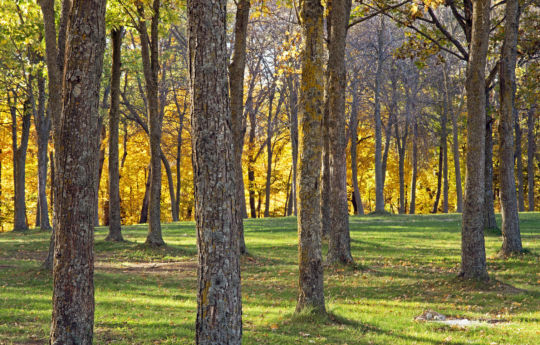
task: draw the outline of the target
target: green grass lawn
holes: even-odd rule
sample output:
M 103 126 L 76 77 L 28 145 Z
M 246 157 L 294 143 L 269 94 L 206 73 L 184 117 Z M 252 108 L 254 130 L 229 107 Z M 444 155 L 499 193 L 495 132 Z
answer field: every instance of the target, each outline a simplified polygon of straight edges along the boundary
M 487 285 L 466 283 L 456 279 L 460 260 L 460 215 L 376 216 L 351 217 L 352 249 L 357 268 L 326 268 L 325 273 L 325 297 L 330 316 L 326 318 L 294 314 L 297 282 L 297 239 L 295 218 L 280 218 L 245 221 L 247 246 L 251 256 L 242 259 L 244 344 L 501 344 L 540 345 L 540 213 L 521 214 L 521 228 L 524 247 L 532 252 L 519 257 L 503 260 L 496 255 L 501 243 L 500 236 L 492 234 L 486 236 L 489 273 L 495 281 Z M 196 314 L 196 238 L 193 222 L 163 224 L 164 238 L 168 245 L 165 249 L 149 249 L 143 245 L 147 226 L 125 226 L 123 232 L 128 242 L 118 244 L 104 242 L 107 228 L 96 229 L 95 311 L 95 344 L 194 344 L 194 326 Z M 39 268 L 48 244 L 49 233 L 37 231 L 0 234 L 0 344 L 46 344 L 50 326 L 52 285 L 50 273 Z M 445 315 L 480 320 L 497 320 L 502 322 L 466 328 L 453 327 L 429 322 L 418 322 L 413 319 L 427 310 L 434 310 Z

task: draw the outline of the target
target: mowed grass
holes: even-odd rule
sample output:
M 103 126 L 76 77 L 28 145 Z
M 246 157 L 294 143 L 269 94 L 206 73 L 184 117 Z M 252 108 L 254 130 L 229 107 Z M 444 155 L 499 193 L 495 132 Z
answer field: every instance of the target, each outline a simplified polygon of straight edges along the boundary
M 505 260 L 496 255 L 502 243 L 499 235 L 486 234 L 486 243 L 489 271 L 493 281 L 487 285 L 456 280 L 460 259 L 460 215 L 376 216 L 351 217 L 352 251 L 357 264 L 355 268 L 339 267 L 325 268 L 325 294 L 329 317 L 319 317 L 308 314 L 294 315 L 297 290 L 297 238 L 295 218 L 245 220 L 247 246 L 251 255 L 242 259 L 242 277 L 244 344 L 520 344 L 540 345 L 540 213 L 520 214 L 523 244 L 531 253 Z M 95 311 L 95 344 L 194 344 L 194 328 L 196 313 L 196 237 L 193 221 L 162 225 L 164 238 L 168 245 L 162 249 L 147 248 L 144 244 L 147 228 L 143 225 L 123 227 L 126 243 L 105 243 L 106 228 L 101 227 L 96 230 Z M 24 233 L 0 233 L 0 344 L 46 344 L 50 326 L 52 285 L 50 273 L 39 268 L 48 244 L 49 233 L 33 230 Z M 467 328 L 454 327 L 428 322 L 417 322 L 414 318 L 427 310 L 434 310 L 448 316 L 481 320 L 501 321 Z

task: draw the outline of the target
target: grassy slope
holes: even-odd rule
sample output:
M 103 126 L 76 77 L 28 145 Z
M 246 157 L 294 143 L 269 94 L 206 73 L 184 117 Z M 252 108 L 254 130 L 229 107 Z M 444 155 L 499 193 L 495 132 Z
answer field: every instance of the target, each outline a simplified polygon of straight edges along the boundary
M 499 235 L 487 235 L 486 243 L 490 275 L 500 282 L 480 287 L 455 280 L 460 258 L 459 215 L 387 216 L 351 217 L 353 255 L 360 268 L 334 268 L 325 270 L 325 291 L 331 318 L 321 319 L 307 315 L 293 316 L 295 302 L 297 273 L 296 220 L 292 218 L 246 220 L 246 238 L 251 257 L 243 259 L 244 344 L 532 344 L 540 344 L 540 268 L 538 256 L 540 252 L 540 213 L 520 215 L 524 246 L 534 253 L 505 261 L 496 257 L 496 252 L 501 244 Z M 95 278 L 96 293 L 95 344 L 193 344 L 196 303 L 196 253 L 194 223 L 164 224 L 165 241 L 170 245 L 165 249 L 151 250 L 142 245 L 146 234 L 146 226 L 124 227 L 124 236 L 129 242 L 118 244 L 105 243 L 106 228 L 96 230 L 96 252 L 97 258 Z M 47 247 L 49 233 L 35 231 L 0 234 L 0 344 L 46 344 L 50 321 L 52 280 L 49 273 L 38 268 Z M 482 319 L 502 319 L 509 322 L 465 329 L 413 321 L 414 317 L 431 308 L 446 315 Z

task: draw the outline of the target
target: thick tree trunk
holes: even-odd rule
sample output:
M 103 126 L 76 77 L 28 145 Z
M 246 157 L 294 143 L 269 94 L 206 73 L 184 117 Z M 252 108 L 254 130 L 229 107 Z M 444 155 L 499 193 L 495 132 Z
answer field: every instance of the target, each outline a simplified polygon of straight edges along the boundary
M 494 209 L 493 173 L 493 147 L 492 130 L 493 120 L 491 116 L 487 114 L 485 136 L 485 171 L 484 192 L 485 196 L 483 216 L 484 214 L 484 229 L 497 229 L 498 227 L 496 221 Z M 487 108 L 485 112 L 489 112 Z M 486 98 L 487 100 L 487 93 Z
M 485 70 L 490 28 L 490 0 L 477 0 L 473 2 L 472 27 L 473 27 L 466 75 L 467 110 L 468 114 L 467 129 L 467 169 L 464 208 L 462 216 L 462 243 L 460 276 L 466 279 L 474 279 L 485 280 L 489 279 L 486 266 L 486 259 L 482 217 L 484 204 L 485 148 L 486 103 L 485 90 Z
M 149 227 L 146 243 L 152 246 L 159 246 L 166 245 L 162 238 L 161 223 L 161 150 L 160 145 L 162 133 L 162 120 L 159 111 L 158 82 L 159 66 L 159 34 L 158 29 L 160 14 L 160 0 L 153 0 L 152 7 L 152 15 L 150 27 L 150 38 L 148 34 L 142 3 L 138 3 L 138 10 L 140 17 L 140 21 L 137 28 L 139 32 L 141 40 L 141 52 L 145 79 L 146 95 L 148 103 L 148 125 L 150 141 L 151 163 L 151 179 L 149 197 L 149 210 L 148 208 L 149 219 L 148 223 Z
M 441 191 L 442 174 L 443 156 L 443 151 L 441 146 L 439 146 L 439 157 L 438 162 L 437 183 L 437 188 L 435 200 L 432 211 L 432 213 L 437 213 L 438 211 L 438 206 L 440 201 Z
M 357 146 L 358 134 L 358 101 L 359 103 L 357 85 L 355 81 L 353 81 L 352 90 L 352 98 L 351 115 L 349 129 L 351 145 L 350 144 L 351 166 L 351 175 L 353 186 L 353 206 L 355 215 L 364 215 L 364 209 L 362 200 L 359 189 L 358 178 Z
M 330 189 L 329 199 L 330 203 L 331 229 L 330 227 L 327 263 L 337 263 L 351 264 L 354 262 L 351 254 L 347 190 L 347 165 L 346 152 L 348 137 L 346 131 L 345 98 L 346 90 L 346 78 L 345 51 L 347 32 L 350 14 L 351 0 L 330 0 L 329 5 L 330 10 L 328 23 L 330 27 L 328 68 L 329 114 Z
M 190 70 L 191 118 L 196 222 L 198 238 L 198 308 L 196 326 L 196 344 L 242 344 L 242 332 L 239 251 L 237 226 L 240 222 L 235 218 L 243 216 L 237 208 L 237 177 L 234 158 L 235 154 L 229 104 L 227 69 L 226 0 L 215 1 L 207 0 L 188 0 L 188 14 Z
M 53 311 L 49 344 L 84 345 L 91 345 L 93 336 L 94 304 L 93 268 L 94 208 L 97 200 L 94 188 L 97 176 L 98 124 L 98 95 L 105 43 L 105 0 L 74 0 L 71 8 L 67 33 L 69 45 L 66 50 L 66 63 L 64 74 L 63 109 L 58 128 L 54 139 L 57 150 L 57 181 L 55 223 L 55 255 L 53 275 Z
M 535 163 L 534 165 L 536 146 L 536 140 L 534 132 L 535 130 L 536 111 L 536 107 L 532 106 L 528 112 L 527 131 L 528 129 L 528 153 L 527 151 L 528 158 L 527 162 L 528 196 L 528 211 L 533 212 L 535 208 L 535 198 L 534 194 L 535 190 L 534 186 L 535 172 Z
M 411 186 L 411 194 L 410 199 L 409 214 L 415 214 L 416 194 L 417 175 L 418 165 L 418 149 L 417 145 L 418 137 L 418 126 L 417 115 L 418 114 L 414 113 L 413 126 L 413 134 L 412 163 Z
M 299 129 L 299 166 L 298 189 L 299 273 L 299 294 L 296 308 L 297 312 L 307 309 L 324 313 L 325 307 L 323 285 L 323 272 L 321 246 L 320 174 L 321 168 L 323 102 L 324 88 L 323 53 L 323 8 L 319 0 L 306 0 L 301 2 L 301 21 L 303 41 L 301 51 L 302 71 L 300 94 Z
M 38 109 L 34 117 L 34 122 L 37 134 L 38 150 L 38 206 L 36 216 L 39 220 L 39 224 L 35 224 L 42 230 L 51 230 L 51 226 L 48 211 L 48 205 L 46 189 L 47 189 L 48 147 L 51 125 L 51 120 L 45 109 L 46 98 L 45 91 L 45 80 L 42 74 L 38 75 Z
M 237 187 L 237 197 L 235 198 L 239 203 L 236 207 L 241 213 L 241 217 L 236 218 L 239 223 L 237 226 L 238 230 L 238 238 L 241 255 L 246 252 L 243 225 L 243 217 L 246 212 L 245 197 L 245 190 L 243 181 L 242 164 L 242 156 L 244 140 L 244 136 L 246 128 L 243 108 L 244 94 L 244 73 L 246 62 L 246 52 L 247 30 L 249 20 L 250 0 L 241 0 L 237 2 L 235 29 L 235 37 L 232 61 L 229 67 L 229 76 L 231 111 L 231 125 L 233 134 L 234 146 L 234 166 L 236 171 Z
M 514 142 L 512 126 L 514 122 L 516 82 L 515 78 L 515 70 L 516 66 L 519 17 L 520 10 L 518 0 L 507 0 L 505 14 L 506 12 L 505 34 L 501 53 L 499 77 L 500 95 L 499 152 L 500 166 L 499 170 L 502 225 L 502 235 L 503 239 L 502 250 L 503 256 L 523 252 L 519 225 L 518 206 L 516 195 L 516 183 L 514 173 Z M 524 203 L 522 178 L 520 193 L 520 209 Z M 521 146 L 520 140 L 516 140 L 516 145 Z M 518 149 L 521 155 L 521 149 Z
M 12 138 L 13 160 L 14 197 L 14 231 L 27 230 L 28 226 L 26 219 L 25 177 L 26 159 L 32 114 L 30 104 L 30 100 L 26 100 L 23 107 L 22 129 L 21 132 L 20 142 L 18 144 L 16 106 L 17 98 L 15 97 L 14 103 L 11 103 L 8 95 L 8 102 L 10 105 L 10 109 L 12 121 Z M 32 81 L 30 77 L 30 84 Z
M 109 112 L 109 170 L 109 208 L 108 212 L 109 224 L 109 233 L 105 240 L 112 241 L 123 241 L 121 230 L 120 195 L 119 182 L 119 115 L 119 100 L 120 88 L 121 66 L 121 53 L 122 37 L 124 33 L 123 27 L 111 30 L 112 50 L 111 89 L 111 102 Z
M 525 211 L 524 183 L 523 168 L 522 140 L 522 132 L 520 124 L 520 119 L 519 112 L 514 108 L 513 119 L 514 117 L 515 142 L 515 153 L 513 153 L 513 158 L 514 156 L 516 161 L 517 181 L 517 196 L 519 211 L 521 212 Z
M 382 81 L 383 68 L 384 58 L 383 54 L 384 44 L 384 32 L 385 28 L 384 21 L 384 16 L 380 16 L 380 26 L 377 31 L 377 66 L 375 78 L 374 103 L 375 135 L 375 187 L 376 201 L 375 212 L 384 212 L 384 188 L 382 162 L 382 127 L 380 106 L 380 92 Z

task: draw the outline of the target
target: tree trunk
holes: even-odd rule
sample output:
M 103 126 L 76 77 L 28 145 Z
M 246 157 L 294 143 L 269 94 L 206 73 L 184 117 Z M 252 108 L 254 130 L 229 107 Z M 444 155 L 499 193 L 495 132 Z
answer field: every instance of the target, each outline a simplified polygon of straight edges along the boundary
M 303 41 L 301 51 L 302 71 L 300 94 L 299 129 L 299 162 L 298 193 L 299 269 L 299 294 L 296 308 L 297 312 L 307 309 L 324 313 L 325 307 L 323 285 L 323 272 L 321 246 L 321 236 L 320 183 L 322 140 L 323 96 L 324 90 L 323 51 L 323 8 L 319 0 L 306 0 L 301 3 L 300 19 Z
M 357 146 L 358 135 L 357 130 L 358 132 L 358 94 L 357 85 L 355 81 L 353 81 L 352 90 L 352 98 L 351 115 L 349 129 L 351 145 L 350 147 L 351 161 L 351 176 L 353 184 L 353 206 L 355 215 L 364 215 L 364 209 L 359 189 L 358 178 Z
M 139 224 L 142 224 L 147 223 L 148 219 L 148 214 L 149 200 L 150 192 L 151 176 L 152 172 L 151 169 L 151 164 L 149 164 L 148 167 L 147 172 L 148 170 L 148 175 L 146 179 L 145 188 L 145 193 L 143 197 L 143 203 L 142 203 L 140 215 L 139 220 Z
M 460 164 L 460 160 L 458 132 L 459 131 L 458 124 L 458 117 L 461 112 L 461 105 L 458 111 L 454 112 L 448 88 L 448 77 L 445 64 L 444 75 L 444 81 L 445 93 L 447 108 L 451 116 L 452 120 L 452 141 L 453 139 L 452 147 L 454 162 L 454 167 L 456 190 L 456 212 L 461 213 L 463 209 L 463 203 L 462 186 Z
M 321 189 L 320 187 L 321 199 L 321 227 L 322 225 L 321 233 L 324 238 L 328 238 L 331 228 L 330 196 L 331 191 L 330 190 L 330 146 L 329 119 L 329 107 L 328 76 L 326 73 L 325 78 L 325 89 L 323 110 L 322 131 L 323 141 L 322 154 Z
M 273 103 L 275 92 L 275 83 L 270 89 L 269 101 L 268 105 L 267 126 L 266 134 L 267 134 L 266 142 L 267 162 L 266 176 L 265 195 L 265 204 L 264 217 L 269 217 L 270 215 L 269 211 L 270 205 L 270 195 L 272 167 L 272 160 L 273 152 L 272 147 L 273 125 Z
M 514 141 L 512 127 L 514 121 L 515 103 L 515 94 L 516 88 L 515 75 L 519 19 L 520 10 L 518 0 L 506 0 L 506 15 L 505 32 L 501 55 L 499 76 L 500 96 L 499 153 L 500 167 L 499 171 L 502 224 L 502 235 L 503 239 L 502 250 L 503 256 L 523 252 L 519 225 L 518 206 L 516 195 L 516 183 L 514 173 Z M 521 173 L 519 204 L 524 210 L 523 185 L 523 177 Z M 516 143 L 519 154 L 518 159 L 521 155 L 521 140 L 516 137 Z M 520 171 L 518 167 L 518 175 Z
M 444 107 L 441 119 L 441 138 L 442 160 L 442 169 L 443 191 L 443 198 L 442 213 L 448 213 L 449 205 L 449 196 L 448 167 L 448 156 L 447 133 L 447 123 L 448 105 L 444 97 L 443 104 L 444 102 Z
M 536 140 L 534 132 L 535 128 L 535 119 L 536 107 L 533 105 L 528 112 L 528 122 L 527 120 L 528 128 L 528 153 L 527 151 L 528 158 L 527 162 L 528 194 L 528 209 L 530 212 L 534 212 L 535 206 L 534 192 L 535 192 L 534 184 L 535 172 L 535 165 L 534 163 L 536 147 Z
M 26 159 L 31 121 L 32 115 L 29 98 L 24 102 L 21 134 L 20 143 L 18 143 L 17 134 L 17 119 L 16 114 L 17 99 L 16 95 L 12 104 L 8 92 L 8 103 L 10 107 L 12 122 L 12 138 L 13 160 L 14 195 L 14 231 L 28 230 L 28 226 L 26 221 L 25 176 Z M 31 78 L 29 78 L 31 83 Z
M 92 345 L 94 316 L 94 290 L 93 277 L 94 257 L 93 253 L 94 229 L 94 208 L 97 201 L 94 186 L 97 180 L 98 120 L 98 110 L 100 81 L 105 43 L 105 0 L 73 0 L 67 34 L 69 43 L 66 53 L 66 64 L 64 72 L 63 109 L 58 128 L 54 138 L 57 151 L 57 181 L 55 223 L 55 257 L 53 275 L 53 311 L 49 344 Z
M 374 103 L 375 133 L 375 180 L 376 188 L 375 192 L 376 196 L 376 201 L 375 212 L 384 212 L 384 188 L 382 162 L 382 127 L 380 105 L 380 92 L 382 81 L 383 68 L 384 58 L 383 54 L 384 44 L 384 31 L 385 29 L 384 16 L 380 16 L 380 26 L 377 31 L 377 66 L 375 78 Z
M 289 116 L 290 136 L 292 156 L 292 192 L 291 190 L 292 196 L 291 201 L 293 209 L 294 216 L 297 216 L 297 173 L 298 151 L 298 105 L 297 82 L 293 81 L 294 76 L 287 77 L 289 92 Z
M 441 146 L 439 146 L 439 157 L 438 162 L 437 183 L 437 189 L 435 201 L 433 206 L 432 213 L 437 213 L 438 209 L 439 201 L 440 201 L 442 176 L 443 151 Z
M 249 194 L 250 212 L 251 218 L 257 218 L 257 210 L 255 200 L 255 171 L 254 173 L 255 156 L 254 158 L 255 152 L 256 124 L 256 113 L 253 111 L 248 111 L 249 118 L 250 122 L 250 127 L 248 145 L 248 188 Z
M 160 14 L 160 0 L 153 0 L 152 7 L 152 13 L 150 34 L 149 38 L 144 13 L 144 8 L 142 3 L 138 3 L 137 8 L 140 18 L 137 28 L 139 32 L 141 40 L 141 51 L 146 90 L 146 96 L 148 103 L 148 123 L 150 143 L 151 159 L 151 177 L 149 197 L 149 210 L 148 208 L 149 219 L 148 223 L 149 227 L 146 243 L 152 246 L 159 246 L 166 245 L 162 238 L 161 223 L 161 150 L 160 145 L 162 133 L 162 120 L 159 111 L 158 84 L 159 64 L 159 34 L 158 30 Z
M 178 214 L 176 211 L 176 206 L 175 208 L 176 201 L 174 185 L 172 174 L 172 172 L 169 161 L 167 159 L 164 152 L 163 152 L 160 147 L 160 151 L 161 161 L 165 169 L 168 183 L 169 195 L 171 203 L 171 213 L 172 221 L 175 222 L 179 220 L 178 218 Z
M 462 217 L 462 243 L 460 276 L 466 279 L 474 279 L 485 280 L 489 279 L 486 267 L 486 260 L 482 213 L 484 204 L 485 148 L 486 103 L 485 88 L 485 70 L 490 28 L 490 0 L 475 0 L 473 4 L 472 33 L 469 58 L 466 75 L 466 86 L 468 119 L 467 124 L 467 154 L 466 163 L 467 167 L 465 199 Z
M 99 153 L 97 157 L 98 164 L 97 167 L 98 171 L 97 176 L 97 180 L 95 186 L 96 199 L 96 203 L 94 212 L 94 216 L 95 226 L 99 226 L 99 192 L 101 179 L 105 158 L 105 153 L 106 149 L 104 143 L 106 136 L 106 128 L 103 123 L 104 119 L 102 116 L 98 120 L 98 132 L 100 133 L 100 137 L 98 145 Z
M 119 182 L 119 101 L 120 88 L 121 66 L 121 53 L 122 37 L 124 33 L 123 27 L 111 30 L 112 50 L 111 89 L 111 102 L 109 112 L 109 184 L 109 208 L 108 212 L 109 224 L 109 233 L 105 240 L 112 241 L 123 241 L 121 230 L 120 195 Z
M 239 182 L 237 185 L 237 195 L 236 200 L 240 203 L 235 207 L 242 213 L 241 216 L 236 218 L 239 223 L 237 226 L 238 230 L 238 238 L 241 255 L 246 253 L 246 249 L 244 237 L 243 221 L 244 213 L 246 213 L 245 196 L 245 190 L 243 181 L 242 164 L 242 156 L 245 130 L 246 130 L 243 108 L 244 92 L 244 73 L 246 62 L 246 51 L 247 31 L 249 20 L 250 0 L 239 0 L 237 4 L 235 27 L 235 37 L 232 61 L 229 67 L 229 77 L 231 108 L 231 126 L 233 134 L 234 146 L 234 155 L 236 178 Z
M 51 230 L 51 226 L 48 211 L 47 193 L 46 192 L 47 187 L 48 147 L 51 125 L 50 115 L 46 114 L 45 105 L 46 101 L 45 88 L 45 80 L 40 72 L 38 76 L 38 109 L 34 117 L 34 123 L 36 128 L 38 145 L 38 208 L 36 214 L 36 218 L 39 218 L 39 224 L 35 224 L 42 230 Z
M 188 13 L 190 71 L 191 117 L 196 224 L 198 236 L 198 308 L 196 326 L 196 344 L 242 344 L 242 334 L 239 249 L 237 226 L 239 222 L 236 218 L 242 216 L 237 208 L 237 177 L 234 158 L 235 153 L 229 104 L 227 69 L 226 0 L 215 1 L 205 0 L 191 1 L 187 3 Z
M 485 141 L 485 177 L 484 188 L 485 198 L 483 215 L 484 213 L 484 229 L 497 229 L 498 227 L 496 221 L 494 210 L 493 174 L 493 147 L 492 130 L 493 120 L 489 113 L 486 120 Z M 486 108 L 486 113 L 488 113 L 489 108 Z M 486 94 L 486 101 L 488 100 L 487 93 Z
M 513 116 L 514 120 L 515 139 L 516 143 L 515 148 L 515 153 L 513 153 L 513 158 L 515 157 L 516 161 L 517 181 L 517 196 L 519 211 L 521 212 L 525 211 L 524 183 L 523 168 L 522 141 L 522 132 L 520 124 L 520 119 L 519 112 L 515 108 Z
M 327 68 L 328 72 L 329 126 L 330 193 L 329 200 L 331 223 L 328 248 L 327 263 L 337 263 L 351 264 L 354 262 L 351 254 L 347 190 L 347 161 L 346 152 L 348 137 L 346 131 L 345 98 L 346 90 L 346 78 L 345 51 L 347 32 L 350 14 L 351 0 L 331 0 L 329 4 L 330 12 L 326 23 L 330 28 L 330 34 L 328 47 L 329 55 Z
M 412 165 L 411 188 L 411 194 L 410 199 L 409 214 L 415 214 L 416 192 L 417 177 L 418 163 L 418 149 L 417 145 L 418 137 L 418 126 L 417 115 L 418 114 L 414 113 L 413 126 L 413 137 L 412 160 Z
M 49 246 L 46 258 L 45 259 L 42 264 L 42 267 L 47 270 L 52 271 L 53 267 L 54 249 L 55 230 L 54 217 L 53 218 L 53 224 L 50 238 L 49 242 Z M 54 206 L 54 195 L 56 187 L 55 184 L 55 166 L 53 163 L 55 162 L 54 157 L 54 152 L 50 151 L 49 155 L 49 159 L 51 162 L 51 169 L 50 176 L 51 180 L 50 197 L 50 204 Z

